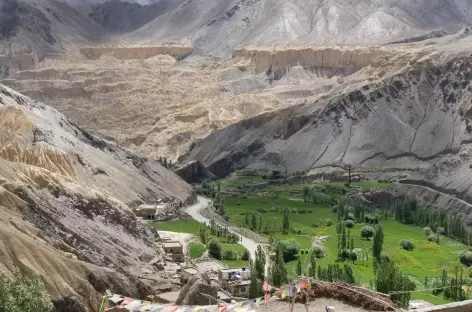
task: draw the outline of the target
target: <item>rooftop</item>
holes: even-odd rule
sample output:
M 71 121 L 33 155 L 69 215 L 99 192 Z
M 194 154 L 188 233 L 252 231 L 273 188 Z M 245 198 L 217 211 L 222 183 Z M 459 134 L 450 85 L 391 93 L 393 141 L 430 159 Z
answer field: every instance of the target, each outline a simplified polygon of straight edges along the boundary
M 180 248 L 183 246 L 178 242 L 174 241 L 172 242 L 164 242 L 163 245 L 164 248 Z
M 197 274 L 198 272 L 195 268 L 189 267 L 191 268 L 185 268 L 181 270 L 184 271 L 190 274 Z

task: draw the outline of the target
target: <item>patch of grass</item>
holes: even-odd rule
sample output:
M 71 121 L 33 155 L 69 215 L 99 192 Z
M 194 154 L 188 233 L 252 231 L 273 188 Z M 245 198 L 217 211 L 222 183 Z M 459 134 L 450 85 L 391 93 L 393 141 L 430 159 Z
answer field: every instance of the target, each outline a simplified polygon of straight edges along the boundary
M 230 268 L 236 268 L 247 267 L 249 263 L 247 262 L 249 261 L 241 260 L 220 260 L 220 262 L 221 262 Z
M 158 230 L 185 233 L 194 234 L 198 239 L 200 231 L 200 224 L 196 221 L 191 218 L 182 218 L 184 219 L 175 220 L 164 222 L 154 222 L 149 224 L 150 226 L 155 228 Z
M 206 246 L 200 243 L 196 242 L 191 242 L 188 247 L 189 249 L 190 258 L 192 259 L 196 259 L 201 257 L 204 253 L 206 250 Z

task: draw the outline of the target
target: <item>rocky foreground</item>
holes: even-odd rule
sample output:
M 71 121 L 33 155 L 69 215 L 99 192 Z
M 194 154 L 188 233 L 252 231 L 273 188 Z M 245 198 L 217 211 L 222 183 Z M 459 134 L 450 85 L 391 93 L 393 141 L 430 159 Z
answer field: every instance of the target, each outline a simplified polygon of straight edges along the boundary
M 0 86 L 0 255 L 0 270 L 10 275 L 19 270 L 27 274 L 38 274 L 43 280 L 59 311 L 82 311 L 70 307 L 77 306 L 93 312 L 99 305 L 100 293 L 109 288 L 114 292 L 135 297 L 142 297 L 149 294 L 149 289 L 135 277 L 157 271 L 163 266 L 163 252 L 157 241 L 157 234 L 138 222 L 129 207 L 141 203 L 157 203 L 157 199 L 182 201 L 185 205 L 196 200 L 192 188 L 178 177 L 155 162 L 138 156 L 91 135 L 70 123 L 64 116 L 48 106 L 30 99 L 4 86 Z

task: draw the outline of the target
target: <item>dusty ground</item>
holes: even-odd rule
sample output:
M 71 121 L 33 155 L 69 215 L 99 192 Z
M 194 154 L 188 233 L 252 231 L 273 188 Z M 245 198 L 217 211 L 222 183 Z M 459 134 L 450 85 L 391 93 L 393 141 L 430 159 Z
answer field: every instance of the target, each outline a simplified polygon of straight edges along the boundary
M 314 302 L 310 302 L 308 306 L 308 312 L 326 312 L 325 306 L 331 306 L 335 307 L 335 312 L 365 312 L 371 310 L 366 310 L 361 308 L 352 306 L 342 302 L 330 299 L 319 298 Z M 289 304 L 285 302 L 277 301 L 272 301 L 267 308 L 263 304 L 256 310 L 263 312 L 267 311 L 274 312 L 289 312 Z M 296 304 L 293 312 L 306 312 L 306 307 L 302 304 Z

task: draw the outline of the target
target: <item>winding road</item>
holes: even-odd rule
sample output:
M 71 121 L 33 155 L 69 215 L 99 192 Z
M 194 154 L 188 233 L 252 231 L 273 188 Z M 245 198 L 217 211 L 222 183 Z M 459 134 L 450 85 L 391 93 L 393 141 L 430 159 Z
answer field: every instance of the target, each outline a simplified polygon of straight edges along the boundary
M 210 200 L 202 196 L 198 196 L 197 199 L 198 199 L 197 203 L 189 207 L 185 210 L 192 218 L 198 222 L 208 224 L 210 223 L 210 219 L 207 218 L 200 214 L 200 210 L 210 205 Z M 244 236 L 230 228 L 228 228 L 229 232 L 230 232 L 239 236 L 242 237 L 242 241 L 239 243 L 246 248 L 249 252 L 252 259 L 255 259 L 255 253 L 257 248 L 260 244 L 253 240 L 249 238 Z M 266 257 L 266 261 L 265 274 L 267 275 L 268 271 L 269 261 L 269 255 L 265 252 Z M 215 220 L 216 223 L 223 227 L 227 227 L 227 225 L 221 223 Z

